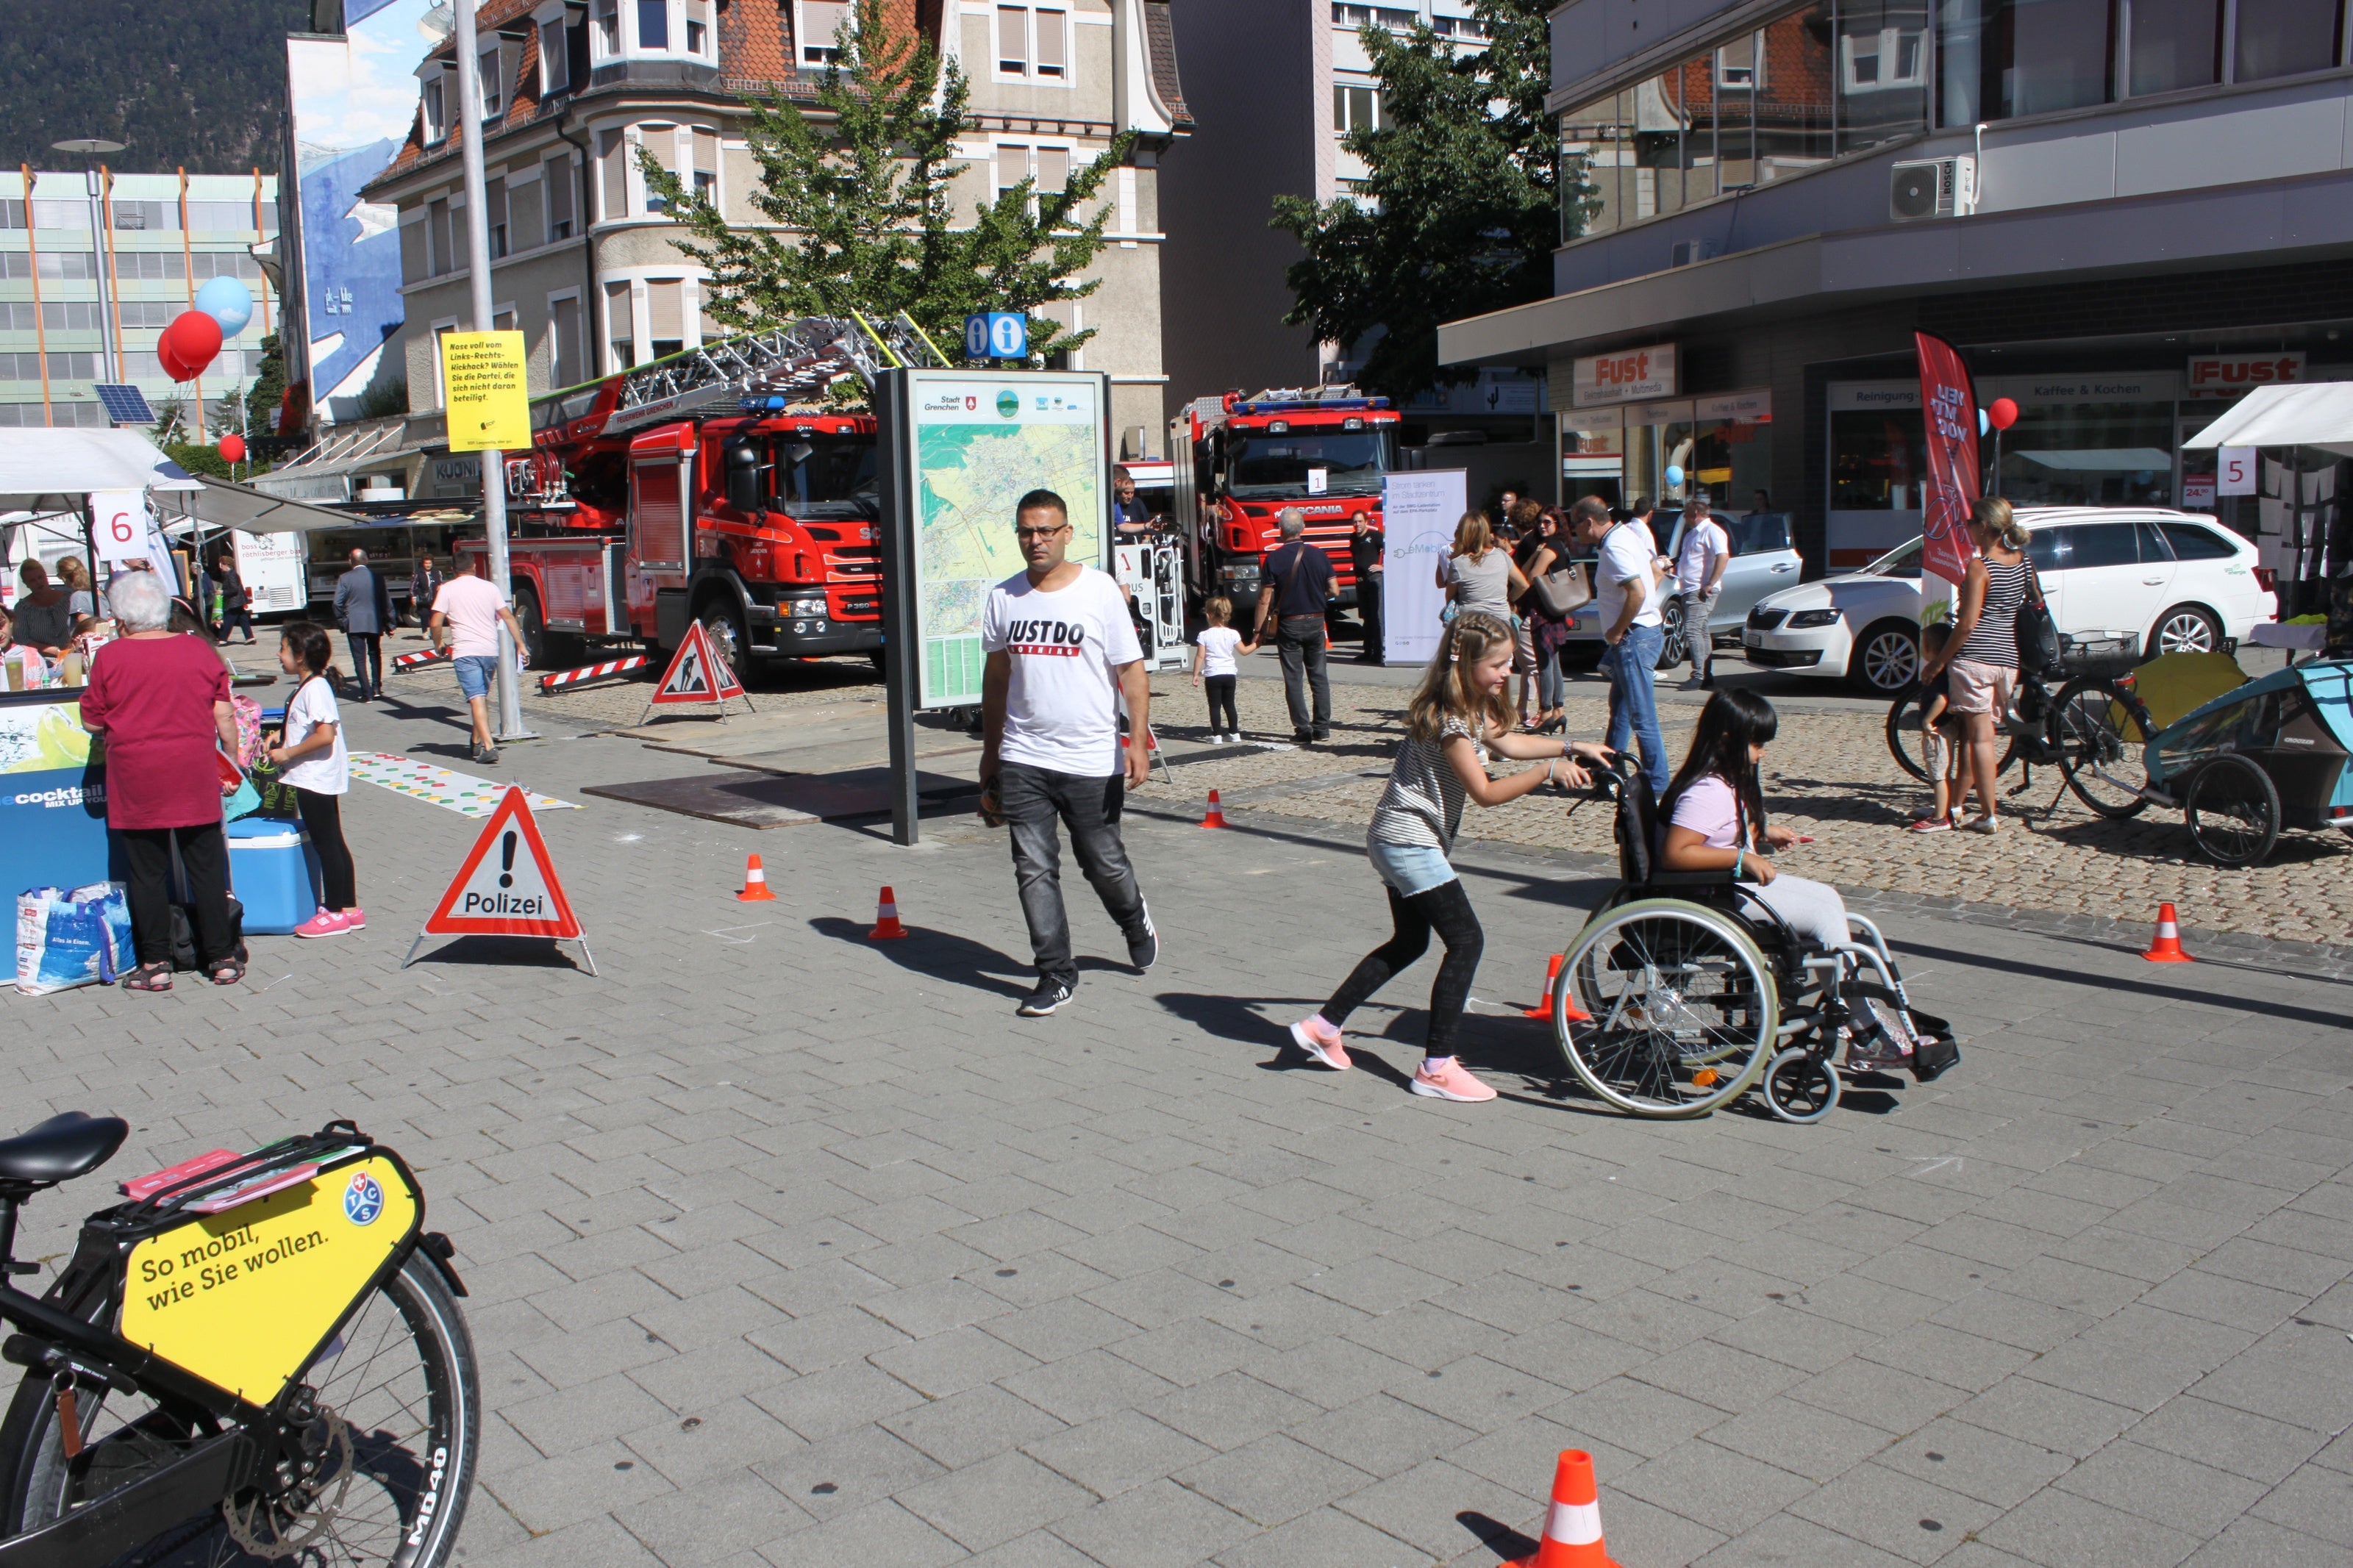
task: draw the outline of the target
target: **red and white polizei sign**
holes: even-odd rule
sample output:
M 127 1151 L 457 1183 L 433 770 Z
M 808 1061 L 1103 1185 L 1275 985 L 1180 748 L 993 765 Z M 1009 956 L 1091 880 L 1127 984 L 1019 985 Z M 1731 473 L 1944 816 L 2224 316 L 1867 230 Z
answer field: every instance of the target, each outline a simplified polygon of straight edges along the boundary
M 1676 395 L 1676 349 L 1672 342 L 1574 360 L 1573 364 L 1573 405 L 1582 407 L 1640 401 Z
M 2235 396 L 2259 386 L 2299 384 L 2304 378 L 2306 354 L 2301 352 L 2279 352 L 2271 353 L 2194 356 L 2188 361 L 2184 395 L 2190 398 Z

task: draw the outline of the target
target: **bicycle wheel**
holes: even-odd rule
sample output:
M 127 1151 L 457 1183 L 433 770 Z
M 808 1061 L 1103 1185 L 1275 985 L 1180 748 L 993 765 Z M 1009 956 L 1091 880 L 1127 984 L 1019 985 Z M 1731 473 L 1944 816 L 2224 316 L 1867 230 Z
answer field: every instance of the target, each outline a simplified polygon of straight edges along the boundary
M 2149 803 L 2123 776 L 2126 749 L 2152 732 L 2153 725 L 2146 710 L 2133 692 L 2111 680 L 2084 678 L 2069 681 L 2056 697 L 2046 721 L 2046 740 L 2069 790 L 2097 815 L 2113 819 L 2127 819 L 2144 811 Z
M 1923 760 L 1923 709 L 1918 694 L 1907 694 L 1894 700 L 1885 721 L 1885 739 L 1891 755 L 1910 777 L 1925 784 L 1932 784 Z M 1997 763 L 1997 775 L 2009 771 L 2018 761 L 2018 738 L 2007 732 L 2001 736 L 2005 745 Z
M 2190 778 L 2183 795 L 2187 825 L 2199 849 L 2219 866 L 2237 868 L 2262 864 L 2277 843 L 2282 811 L 2275 786 L 2262 768 L 2244 755 L 2224 753 L 2202 764 Z
M 189 1519 L 155 1519 L 147 1542 L 116 1560 L 117 1568 L 216 1568 L 294 1560 L 303 1564 L 436 1568 L 448 1560 L 465 1510 L 478 1449 L 480 1401 L 473 1350 L 463 1318 L 432 1262 L 418 1253 L 367 1299 L 341 1333 L 298 1376 L 317 1407 L 315 1467 L 307 1478 L 276 1470 Z M 0 1536 L 40 1529 L 174 1461 L 207 1436 L 149 1398 L 114 1393 L 102 1383 L 79 1379 L 75 1391 L 80 1452 L 67 1457 L 56 1395 L 47 1373 L 27 1373 L 0 1426 Z M 93 1322 L 114 1316 L 111 1302 L 97 1299 L 69 1308 Z
M 1745 1092 L 1761 1071 L 1778 1038 L 1778 994 L 1767 963 L 1737 919 L 1704 906 L 1664 898 L 1620 905 L 1589 921 L 1566 957 L 1554 1006 L 1556 1037 L 1573 1073 L 1599 1099 L 1633 1114 L 1655 1119 L 1703 1116 Z M 1564 1014 L 1570 994 L 1594 1021 L 1571 1027 Z

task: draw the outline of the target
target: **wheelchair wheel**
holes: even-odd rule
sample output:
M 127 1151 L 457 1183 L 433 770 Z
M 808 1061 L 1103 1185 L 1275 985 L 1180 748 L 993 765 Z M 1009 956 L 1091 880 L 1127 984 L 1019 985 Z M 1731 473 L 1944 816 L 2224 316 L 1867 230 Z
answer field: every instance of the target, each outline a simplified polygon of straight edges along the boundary
M 2139 815 L 2149 803 L 2123 780 L 2126 747 L 2139 744 L 2153 730 L 2147 710 L 2130 689 L 2105 679 L 2078 679 L 2068 682 L 2056 698 L 2047 719 L 2046 741 L 2069 789 L 2092 811 L 2105 817 L 2120 820 Z
M 1822 1058 L 1802 1047 L 1791 1047 L 1774 1056 L 1762 1075 L 1759 1089 L 1768 1109 L 1778 1118 L 1793 1123 L 1809 1124 L 1821 1121 L 1838 1105 L 1841 1086 L 1837 1072 Z
M 1590 921 L 1567 954 L 1555 1004 L 1556 1037 L 1572 1071 L 1597 1097 L 1630 1113 L 1654 1119 L 1705 1115 L 1748 1090 L 1778 1040 L 1778 996 L 1771 968 L 1736 918 L 1702 905 L 1669 899 L 1648 899 L 1612 908 Z M 1571 995 L 1593 1021 L 1571 1026 L 1563 1015 Z

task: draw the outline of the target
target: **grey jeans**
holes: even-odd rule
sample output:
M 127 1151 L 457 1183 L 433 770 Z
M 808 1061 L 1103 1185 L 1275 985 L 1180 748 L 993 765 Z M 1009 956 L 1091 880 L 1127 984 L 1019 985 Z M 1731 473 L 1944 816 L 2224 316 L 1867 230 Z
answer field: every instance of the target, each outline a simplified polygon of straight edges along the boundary
M 1069 829 L 1072 851 L 1108 913 L 1132 943 L 1150 930 L 1143 895 L 1120 837 L 1119 821 L 1124 803 L 1124 775 L 1082 776 L 1008 763 L 1002 765 L 998 780 L 1000 807 L 1008 826 L 1018 892 L 1039 976 L 1074 985 L 1078 976 L 1060 885 L 1058 822 Z
M 1284 678 L 1287 706 L 1295 733 L 1311 731 L 1319 739 L 1329 733 L 1331 701 L 1325 647 L 1326 624 L 1323 616 L 1283 616 L 1277 626 L 1277 646 Z

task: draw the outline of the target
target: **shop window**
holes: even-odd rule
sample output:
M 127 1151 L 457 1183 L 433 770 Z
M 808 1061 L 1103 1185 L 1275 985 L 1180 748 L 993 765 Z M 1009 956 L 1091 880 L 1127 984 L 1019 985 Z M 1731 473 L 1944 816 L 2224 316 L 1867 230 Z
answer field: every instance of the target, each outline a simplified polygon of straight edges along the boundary
M 2337 0 L 2237 0 L 2233 77 L 2236 81 L 2253 81 L 2330 68 L 2338 62 L 2342 11 Z
M 1953 127 L 2098 104 L 2107 100 L 2114 26 L 2111 0 L 1946 0 L 1939 16 L 1943 125 Z
M 1926 469 L 1924 422 L 1918 410 L 1848 410 L 1831 413 L 1831 510 L 1918 510 L 1921 505 L 1920 485 Z
M 2170 404 L 2115 403 L 2025 405 L 2016 425 L 2003 436 L 2000 493 L 2015 504 L 2110 506 L 2173 504 L 2173 420 Z
M 2137 96 L 2212 85 L 2221 80 L 2222 0 L 2132 0 L 2127 91 Z

